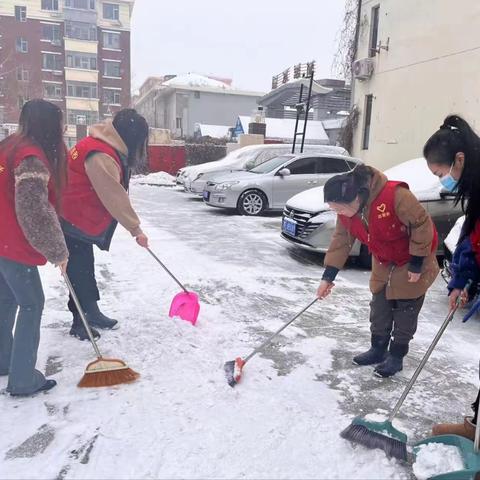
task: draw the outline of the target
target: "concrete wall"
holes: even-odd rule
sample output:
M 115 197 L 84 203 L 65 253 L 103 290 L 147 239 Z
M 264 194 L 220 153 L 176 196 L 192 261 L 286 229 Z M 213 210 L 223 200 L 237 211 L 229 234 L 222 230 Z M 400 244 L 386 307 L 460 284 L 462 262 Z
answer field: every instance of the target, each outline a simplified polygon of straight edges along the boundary
M 459 3 L 448 0 L 423 1 L 413 0 L 364 0 L 361 15 L 360 41 L 357 59 L 368 57 L 371 11 L 373 6 L 380 4 L 379 39 L 384 45 L 390 37 L 389 52 L 383 50 L 374 57 L 375 69 L 372 79 L 362 82 L 356 81 L 354 87 L 354 101 L 361 113 L 358 126 L 355 133 L 353 154 L 370 164 L 384 169 L 409 159 L 421 156 L 422 148 L 426 140 L 441 124 L 446 115 L 454 112 L 463 116 L 480 130 L 480 40 L 478 29 L 480 22 L 480 2 L 476 0 L 463 0 Z M 374 95 L 369 150 L 362 150 L 365 95 Z
M 193 135 L 194 131 L 195 123 L 200 123 L 218 125 L 229 125 L 234 126 L 236 119 L 239 115 L 249 115 L 256 109 L 258 97 L 243 95 L 230 95 L 226 93 L 221 93 L 200 92 L 200 97 L 196 98 L 194 91 L 188 91 L 188 114 L 187 119 L 183 122 L 186 135 Z

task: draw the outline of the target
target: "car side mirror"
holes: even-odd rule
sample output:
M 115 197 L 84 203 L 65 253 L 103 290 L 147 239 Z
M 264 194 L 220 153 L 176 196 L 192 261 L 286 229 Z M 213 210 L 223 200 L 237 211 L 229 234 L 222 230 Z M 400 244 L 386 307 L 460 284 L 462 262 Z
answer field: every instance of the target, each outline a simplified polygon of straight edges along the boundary
M 288 168 L 284 168 L 278 171 L 278 175 L 282 177 L 291 175 L 291 173 L 289 169 Z
M 245 165 L 246 170 L 250 170 L 254 168 L 255 166 L 255 162 L 253 161 L 248 161 Z

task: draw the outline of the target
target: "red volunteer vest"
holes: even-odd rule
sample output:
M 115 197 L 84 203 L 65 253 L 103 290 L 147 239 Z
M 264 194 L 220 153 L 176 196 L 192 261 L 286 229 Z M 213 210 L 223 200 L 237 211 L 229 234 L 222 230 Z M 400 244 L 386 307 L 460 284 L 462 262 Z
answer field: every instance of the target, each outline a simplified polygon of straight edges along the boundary
M 15 188 L 14 171 L 25 158 L 32 156 L 39 158 L 50 170 L 48 161 L 42 149 L 27 138 L 13 135 L 0 143 L 0 256 L 19 263 L 32 266 L 44 265 L 47 261 L 45 257 L 32 247 L 25 236 L 21 227 L 18 222 L 15 209 Z M 48 189 L 48 198 L 51 205 L 55 206 L 55 191 L 53 179 L 50 178 Z
M 399 266 L 407 264 L 411 258 L 409 251 L 410 239 L 408 227 L 402 224 L 395 211 L 395 194 L 397 187 L 409 188 L 405 182 L 388 181 L 380 193 L 372 202 L 368 222 L 368 229 L 358 214 L 351 218 L 340 215 L 340 220 L 353 236 L 369 247 L 370 252 L 380 263 L 392 263 Z M 438 235 L 434 225 L 434 235 L 431 252 L 437 251 Z
M 121 159 L 116 150 L 106 143 L 102 141 L 89 136 L 82 140 L 70 150 L 68 157 L 68 185 L 63 194 L 62 211 L 62 217 L 81 231 L 90 236 L 99 236 L 107 230 L 114 220 L 97 195 L 85 171 L 85 161 L 92 152 L 100 152 L 108 155 L 116 161 L 121 171 L 121 181 L 123 185 L 125 181 Z

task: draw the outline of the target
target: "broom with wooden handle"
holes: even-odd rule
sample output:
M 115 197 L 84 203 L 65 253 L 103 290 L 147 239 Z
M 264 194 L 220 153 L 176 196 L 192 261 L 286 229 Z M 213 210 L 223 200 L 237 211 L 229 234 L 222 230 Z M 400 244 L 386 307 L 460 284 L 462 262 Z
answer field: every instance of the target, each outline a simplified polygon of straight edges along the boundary
M 89 325 L 74 289 L 66 272 L 62 272 L 63 276 L 76 306 L 83 324 L 89 337 L 91 343 L 96 353 L 97 359 L 87 365 L 84 376 L 78 384 L 78 387 L 90 388 L 110 386 L 121 384 L 130 383 L 138 379 L 140 375 L 136 372 L 129 368 L 125 362 L 119 359 L 104 358 L 101 353 L 94 339 Z

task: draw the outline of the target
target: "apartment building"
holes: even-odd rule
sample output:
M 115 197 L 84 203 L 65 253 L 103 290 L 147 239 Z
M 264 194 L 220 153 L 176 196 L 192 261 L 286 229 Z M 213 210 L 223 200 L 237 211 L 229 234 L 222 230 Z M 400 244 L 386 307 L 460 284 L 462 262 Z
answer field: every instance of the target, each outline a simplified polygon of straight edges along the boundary
M 67 141 L 74 143 L 77 137 L 77 125 L 84 126 L 114 115 L 116 111 L 130 105 L 130 20 L 135 0 L 1 0 L 0 5 L 0 123 L 7 134 L 15 128 L 22 105 L 31 98 L 43 98 L 57 104 L 64 112 L 67 125 Z
M 442 123 L 445 116 L 454 113 L 462 115 L 479 130 L 480 126 L 479 108 L 480 96 L 478 88 L 480 81 L 480 42 L 478 32 L 480 21 L 480 2 L 473 0 L 454 2 L 450 0 L 421 1 L 415 0 L 359 0 L 360 11 L 358 17 L 356 58 L 353 67 L 354 80 L 353 91 L 353 103 L 359 113 L 359 117 L 353 140 L 353 154 L 368 163 L 383 169 L 413 158 L 421 156 L 424 143 Z

